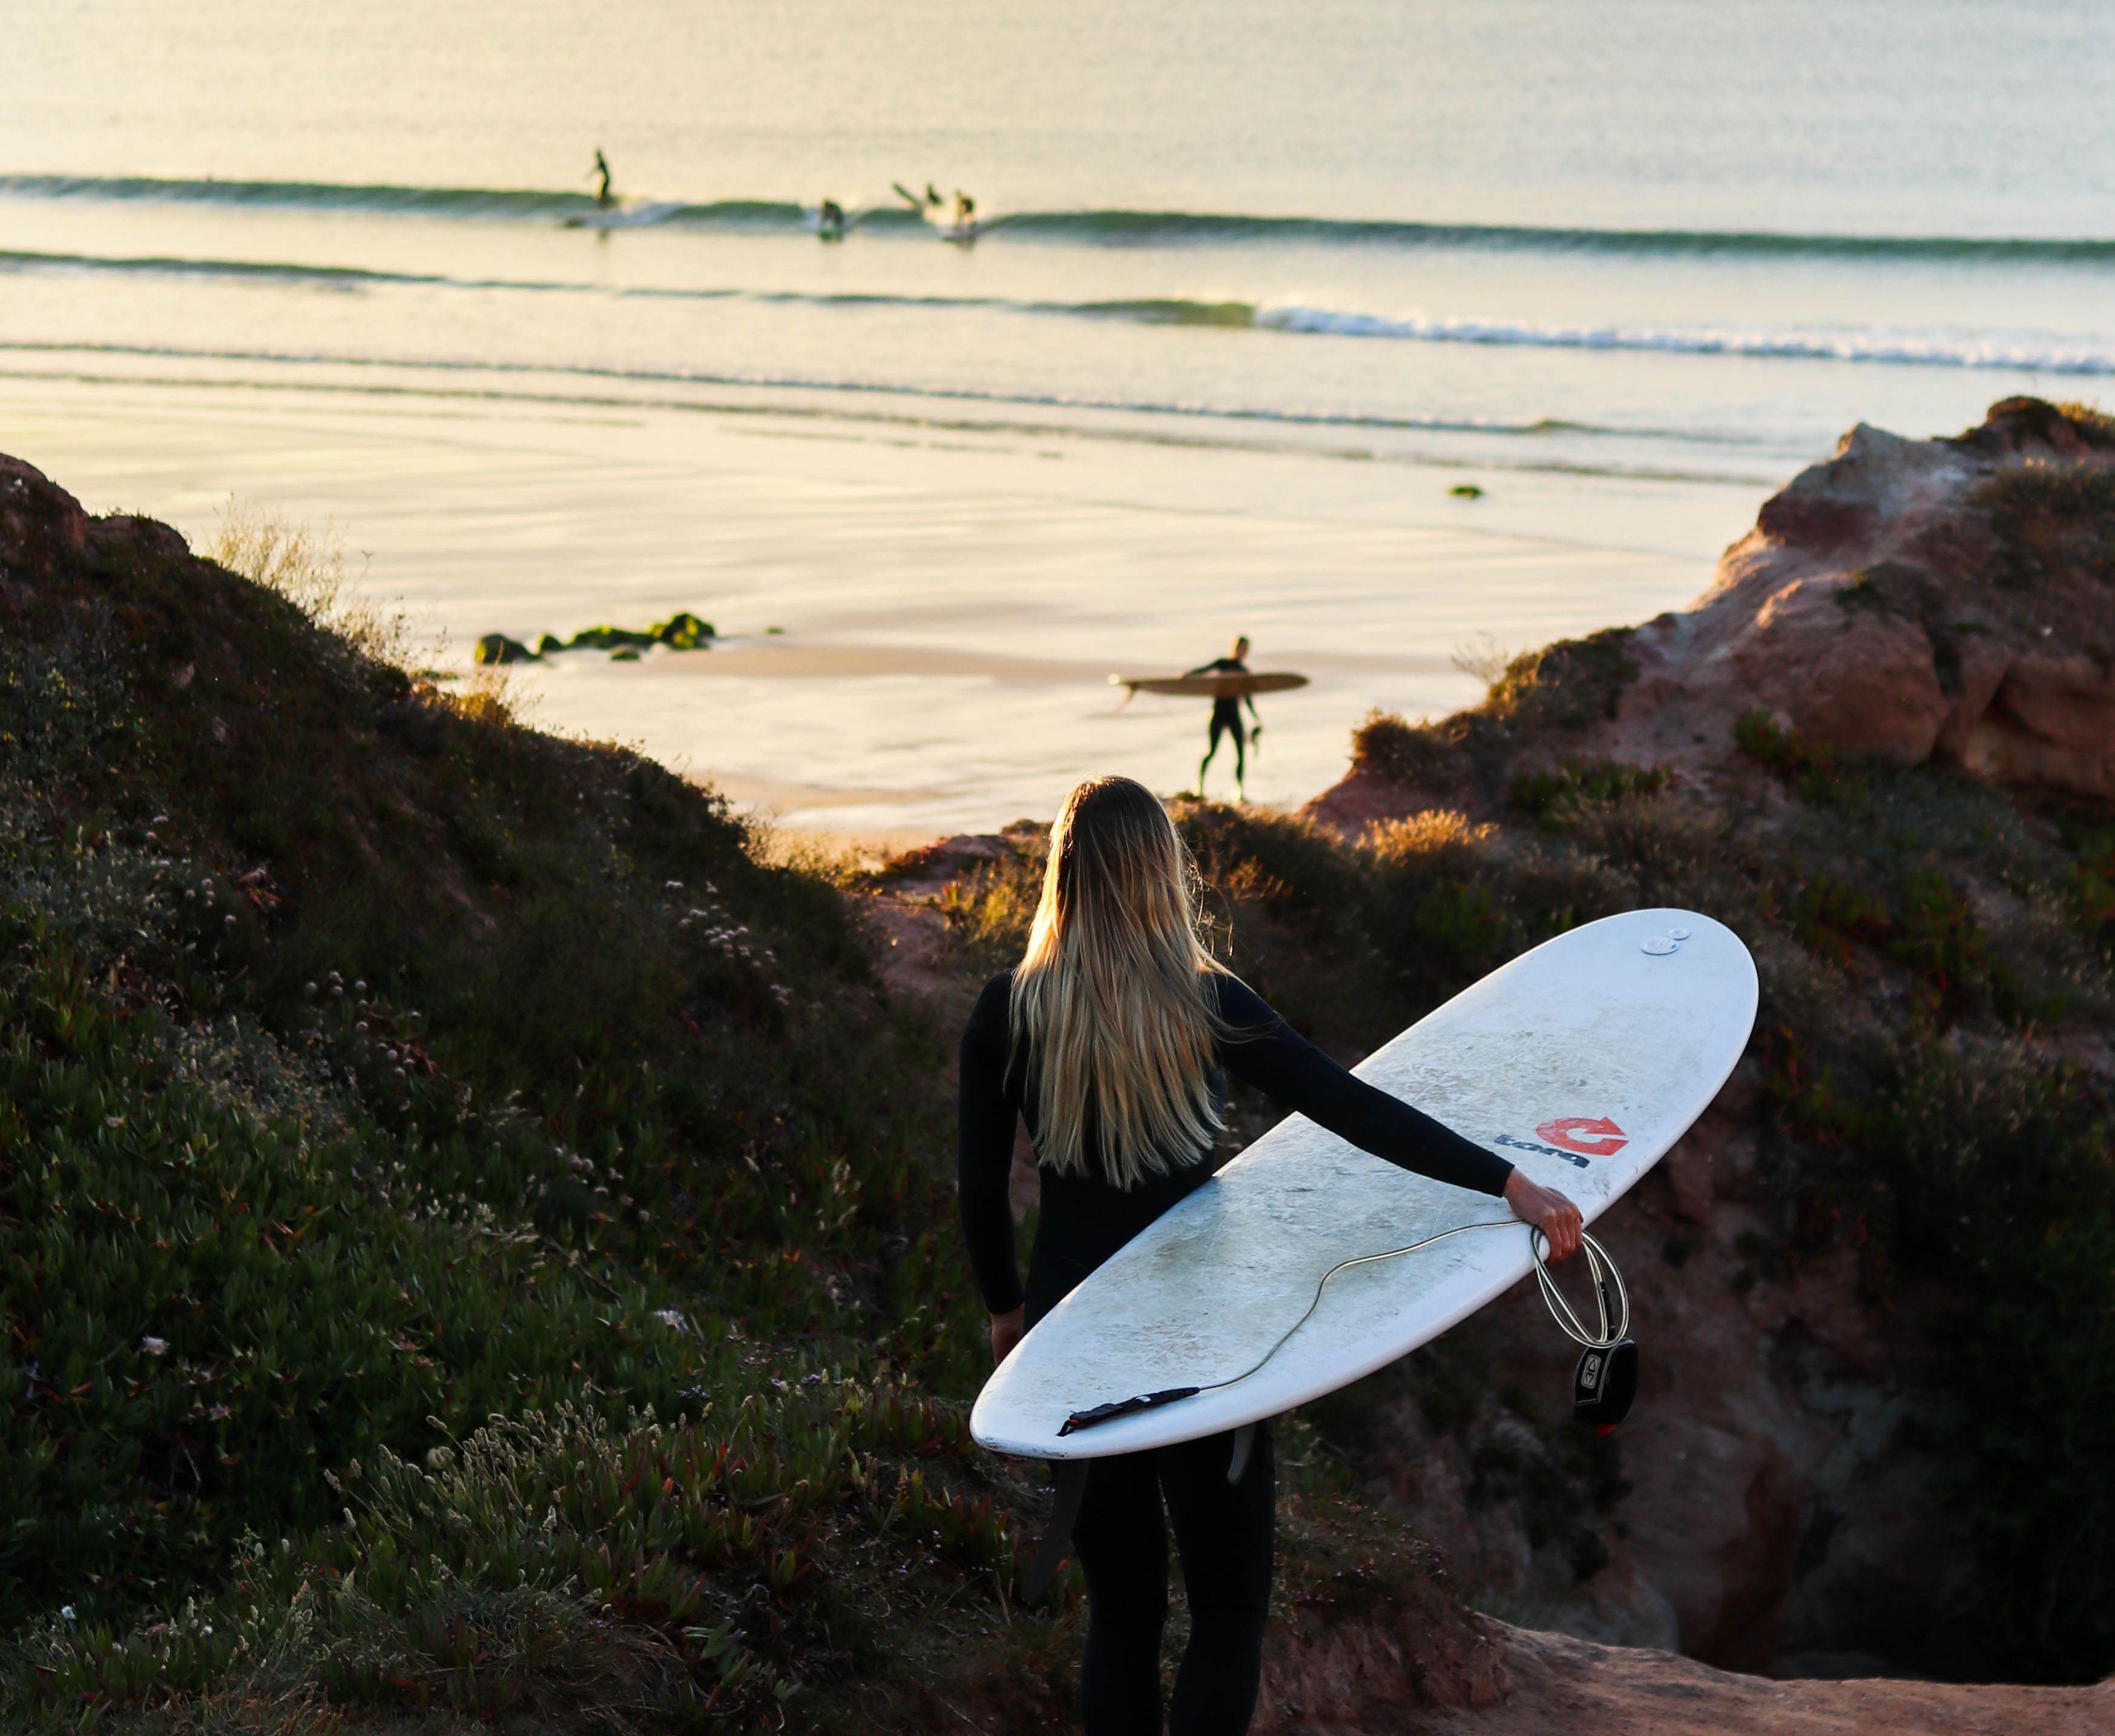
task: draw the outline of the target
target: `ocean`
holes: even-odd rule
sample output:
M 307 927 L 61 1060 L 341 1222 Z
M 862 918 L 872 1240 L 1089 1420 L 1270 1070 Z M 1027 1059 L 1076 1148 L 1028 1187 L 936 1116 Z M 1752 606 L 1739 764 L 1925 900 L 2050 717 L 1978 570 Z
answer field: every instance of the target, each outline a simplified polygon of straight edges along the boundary
M 1256 666 L 1308 673 L 1309 687 L 1268 701 L 1250 796 L 1296 804 L 1340 774 L 1351 727 L 1374 706 L 1427 715 L 1474 699 L 1479 659 L 1686 603 L 1768 494 L 1860 420 L 1918 434 L 1957 430 L 2010 393 L 2107 400 L 2115 342 L 2115 17 L 2057 0 L 1872 4 L 1195 0 L 1033 8 L 958 1 L 450 5 L 78 0 L 16 11 L 0 73 L 0 448 L 44 467 L 95 508 L 151 511 L 204 542 L 230 498 L 337 530 L 374 597 L 402 601 L 434 666 L 461 672 L 480 633 L 534 636 L 693 610 L 719 627 L 718 648 L 619 664 L 583 653 L 519 671 L 512 691 L 539 722 L 636 743 L 791 829 L 906 838 L 1046 813 L 1076 776 L 1118 769 L 1170 791 L 1195 779 L 1204 708 L 1145 697 L 1119 709 L 1108 675 L 1184 668 L 1248 633 Z M 950 241 L 892 189 L 974 196 L 975 239 Z M 595 203 L 595 151 L 611 163 L 617 204 Z M 817 233 L 824 199 L 849 214 L 842 240 Z

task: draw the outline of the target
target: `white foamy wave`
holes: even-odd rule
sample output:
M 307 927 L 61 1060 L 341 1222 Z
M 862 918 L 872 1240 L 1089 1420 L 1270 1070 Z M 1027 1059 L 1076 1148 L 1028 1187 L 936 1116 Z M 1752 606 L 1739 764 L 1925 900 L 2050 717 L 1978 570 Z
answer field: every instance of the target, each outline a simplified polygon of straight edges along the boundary
M 2085 375 L 2115 374 L 2115 356 L 2105 349 L 2039 335 L 1900 331 L 1865 328 L 1634 326 L 1497 321 L 1409 315 L 1388 317 L 1288 304 L 1259 306 L 1252 322 L 1257 328 L 1291 333 L 1461 344 L 1830 361 Z

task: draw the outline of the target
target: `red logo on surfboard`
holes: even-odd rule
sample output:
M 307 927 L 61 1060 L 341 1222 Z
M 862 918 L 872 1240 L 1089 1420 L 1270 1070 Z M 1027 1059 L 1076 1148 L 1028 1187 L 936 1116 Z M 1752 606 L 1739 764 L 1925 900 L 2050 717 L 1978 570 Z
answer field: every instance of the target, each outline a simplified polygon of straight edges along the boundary
M 1616 1123 L 1607 1118 L 1574 1117 L 1560 1118 L 1539 1125 L 1535 1130 L 1538 1137 L 1563 1150 L 1593 1157 L 1611 1157 L 1628 1144 L 1628 1137 Z

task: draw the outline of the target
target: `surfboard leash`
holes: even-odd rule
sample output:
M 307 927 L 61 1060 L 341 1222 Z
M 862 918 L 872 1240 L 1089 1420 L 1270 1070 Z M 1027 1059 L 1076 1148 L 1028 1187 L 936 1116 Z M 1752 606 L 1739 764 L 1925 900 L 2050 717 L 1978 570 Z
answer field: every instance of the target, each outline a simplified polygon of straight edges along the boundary
M 1546 1258 L 1548 1241 L 1540 1230 L 1511 1218 L 1461 1224 L 1402 1247 L 1341 1261 L 1327 1270 L 1317 1282 L 1314 1296 L 1302 1314 L 1250 1367 L 1221 1380 L 1169 1388 L 1072 1412 L 1057 1431 L 1061 1437 L 1246 1380 L 1266 1366 L 1317 1312 L 1328 1284 L 1341 1273 L 1359 1266 L 1397 1259 L 1472 1229 L 1527 1228 L 1540 1293 L 1554 1320 L 1570 1338 L 1586 1348 L 1575 1377 L 1575 1411 L 1601 1426 L 1611 1427 L 1630 1403 L 1626 1394 L 1613 1417 L 1587 1416 L 1585 1407 L 1590 1401 L 1603 1410 L 1613 1410 L 1625 1350 L 1631 1389 L 1635 1390 L 1636 1349 L 1627 1338 L 1631 1311 L 1627 1290 L 1611 1256 L 1588 1233 L 1581 1233 L 1594 1284 L 1599 1332 L 1590 1335 L 1548 1271 Z

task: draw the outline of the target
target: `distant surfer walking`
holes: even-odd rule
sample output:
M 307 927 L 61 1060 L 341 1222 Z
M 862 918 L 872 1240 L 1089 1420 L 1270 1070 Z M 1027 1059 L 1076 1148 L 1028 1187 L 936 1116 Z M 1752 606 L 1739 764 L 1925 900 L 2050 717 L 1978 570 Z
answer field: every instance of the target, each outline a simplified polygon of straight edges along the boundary
M 1205 774 L 1218 751 L 1223 735 L 1232 733 L 1236 755 L 1236 795 L 1245 801 L 1246 751 L 1250 739 L 1260 734 L 1262 727 L 1252 694 L 1215 697 L 1209 725 L 1208 748 L 1200 766 L 1196 795 L 1204 797 Z M 1228 654 L 1185 673 L 1190 676 L 1250 673 L 1246 662 L 1250 643 L 1246 636 L 1236 636 Z M 1246 702 L 1252 723 L 1245 732 L 1241 707 Z
M 590 172 L 599 177 L 599 184 L 595 197 L 598 209 L 608 209 L 616 204 L 612 189 L 612 171 L 602 149 L 599 147 L 595 149 L 594 167 Z
M 970 1261 L 989 1316 L 992 1351 L 1002 1362 L 1031 1327 L 1134 1236 L 1212 1176 L 1228 1074 L 1387 1161 L 1449 1183 L 1504 1197 L 1562 1260 L 1577 1248 L 1583 1228 L 1578 1208 L 1486 1150 L 1346 1071 L 1300 1037 L 1253 991 L 1213 959 L 1197 938 L 1188 854 L 1158 798 L 1132 779 L 1105 776 L 1080 784 L 1066 800 L 1053 829 L 1042 893 L 1021 963 L 984 985 L 961 1043 L 958 1188 Z M 1168 1612 L 1168 1527 L 1171 1521 L 1187 1586 L 1191 1629 L 1166 1723 L 1170 1736 L 1236 1736 L 1248 1727 L 1257 1696 L 1274 1559 L 1274 1461 L 1267 1422 L 1239 1464 L 1234 1432 L 1147 1452 L 1099 1458 L 1060 1483 L 1058 1519 L 1086 1578 L 1090 1614 L 1080 1683 L 1087 1736 L 1140 1736 L 1161 1731 L 1160 1642 Z M 1016 1121 L 1025 1123 L 1041 1175 L 1041 1207 L 1025 1288 L 1016 1267 L 1009 1179 Z

